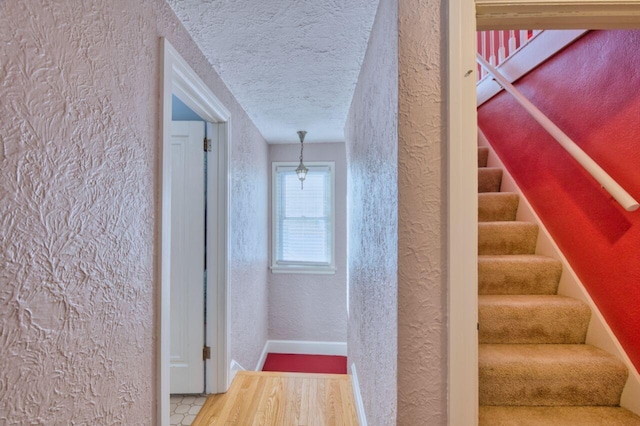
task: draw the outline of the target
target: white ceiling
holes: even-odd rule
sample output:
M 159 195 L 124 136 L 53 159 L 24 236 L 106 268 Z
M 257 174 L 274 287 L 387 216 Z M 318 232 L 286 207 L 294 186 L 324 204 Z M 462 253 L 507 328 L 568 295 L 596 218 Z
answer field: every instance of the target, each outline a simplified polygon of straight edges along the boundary
M 320 141 L 327 142 L 344 141 L 344 126 L 368 41 L 379 0 L 167 0 L 170 5 L 212 65 L 230 89 L 269 143 L 285 143 L 298 142 L 296 130 L 308 130 L 306 142 Z

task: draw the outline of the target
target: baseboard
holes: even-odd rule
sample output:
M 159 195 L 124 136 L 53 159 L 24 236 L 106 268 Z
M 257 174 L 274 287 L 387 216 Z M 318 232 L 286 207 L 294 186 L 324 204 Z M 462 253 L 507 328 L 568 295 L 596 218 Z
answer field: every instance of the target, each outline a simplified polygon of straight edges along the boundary
M 262 369 L 266 360 L 267 355 L 269 351 L 269 343 L 268 339 L 265 343 L 264 347 L 261 354 L 255 369 L 255 371 L 262 371 Z
M 367 421 L 362 398 L 360 390 L 356 368 L 355 363 L 352 363 L 350 367 L 350 372 L 355 406 L 360 426 L 367 426 Z
M 240 365 L 237 361 L 233 360 L 232 360 L 230 364 L 229 371 L 229 382 L 227 383 L 231 384 L 236 375 L 238 371 L 245 371 L 246 369 Z
M 589 305 L 593 314 L 589 326 L 586 343 L 600 348 L 618 357 L 627 367 L 629 371 L 629 376 L 621 397 L 621 406 L 640 416 L 640 375 L 595 303 L 571 266 L 536 213 L 526 197 L 517 185 L 508 170 L 494 151 L 486 137 L 479 128 L 478 135 L 478 144 L 489 148 L 490 152 L 488 166 L 493 167 L 499 167 L 503 169 L 502 191 L 519 193 L 520 202 L 517 214 L 517 220 L 533 222 L 539 225 L 539 230 L 536 253 L 555 258 L 563 263 L 563 271 L 558 290 L 558 294 L 575 298 L 583 301 Z
M 332 355 L 347 356 L 347 346 L 346 342 L 331 342 L 309 341 L 277 340 L 268 340 L 265 345 L 256 367 L 255 371 L 261 371 L 266 359 L 268 353 L 308 354 L 319 355 Z

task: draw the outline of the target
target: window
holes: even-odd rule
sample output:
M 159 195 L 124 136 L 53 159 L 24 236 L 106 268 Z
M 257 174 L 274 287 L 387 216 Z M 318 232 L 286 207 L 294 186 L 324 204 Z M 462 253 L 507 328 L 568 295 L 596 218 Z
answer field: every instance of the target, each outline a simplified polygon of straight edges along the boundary
M 295 171 L 298 163 L 279 163 L 273 162 L 272 169 L 273 211 L 272 238 L 272 272 L 335 273 L 334 245 L 334 162 L 305 163 L 309 170 L 305 180 L 303 190 Z

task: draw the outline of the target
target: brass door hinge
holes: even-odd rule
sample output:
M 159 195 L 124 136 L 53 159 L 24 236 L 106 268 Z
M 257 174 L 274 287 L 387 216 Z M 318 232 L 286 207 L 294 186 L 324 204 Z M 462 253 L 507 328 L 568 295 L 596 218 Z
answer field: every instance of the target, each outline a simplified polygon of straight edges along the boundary
M 204 346 L 203 349 L 203 360 L 206 360 L 211 358 L 211 348 L 208 346 Z
M 203 145 L 204 151 L 207 152 L 211 152 L 212 150 L 212 140 L 208 138 L 204 138 Z

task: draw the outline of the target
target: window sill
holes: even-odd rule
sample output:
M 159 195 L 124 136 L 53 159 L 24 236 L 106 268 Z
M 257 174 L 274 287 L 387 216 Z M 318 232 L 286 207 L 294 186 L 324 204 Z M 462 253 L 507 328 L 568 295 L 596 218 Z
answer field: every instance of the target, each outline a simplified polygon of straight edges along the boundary
M 276 266 L 271 266 L 270 268 L 272 273 L 277 274 L 317 274 L 332 275 L 336 273 L 336 268 L 331 266 L 308 266 L 288 265 L 286 266 L 278 265 Z

